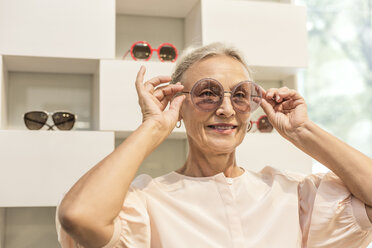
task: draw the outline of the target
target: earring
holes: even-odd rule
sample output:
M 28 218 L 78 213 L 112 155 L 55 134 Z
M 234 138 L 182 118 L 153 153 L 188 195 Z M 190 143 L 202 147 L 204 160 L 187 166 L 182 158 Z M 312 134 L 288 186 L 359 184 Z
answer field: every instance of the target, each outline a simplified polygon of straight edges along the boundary
M 247 128 L 247 133 L 251 130 L 252 126 L 252 122 L 251 124 L 250 120 Z
M 181 120 L 179 120 L 176 125 L 177 128 L 180 128 L 182 123 Z

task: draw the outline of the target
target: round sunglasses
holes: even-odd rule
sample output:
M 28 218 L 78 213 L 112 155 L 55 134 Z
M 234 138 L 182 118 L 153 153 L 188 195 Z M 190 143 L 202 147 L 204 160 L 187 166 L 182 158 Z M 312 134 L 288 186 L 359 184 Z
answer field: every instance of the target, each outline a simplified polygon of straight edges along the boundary
M 273 128 L 273 127 L 268 118 L 266 115 L 262 115 L 256 120 L 258 121 L 250 121 L 250 125 L 247 131 L 248 133 L 252 128 L 254 123 L 255 125 L 256 123 L 258 131 L 266 133 L 268 133 L 272 132 Z
M 204 78 L 197 81 L 189 92 L 184 90 L 182 93 L 190 94 L 193 105 L 199 110 L 207 112 L 211 112 L 217 110 L 222 103 L 224 98 L 224 93 L 230 93 L 230 97 L 232 105 L 235 110 L 240 113 L 249 113 L 255 111 L 259 106 L 261 104 L 262 94 L 261 88 L 255 83 L 249 80 L 243 81 L 234 86 L 231 91 L 224 91 L 224 89 L 220 82 L 212 78 Z
M 43 111 L 31 111 L 26 113 L 25 113 L 23 117 L 26 127 L 31 130 L 40 130 L 44 125 L 48 125 L 48 130 L 54 130 L 54 126 L 61 130 L 70 130 L 72 129 L 77 118 L 77 116 L 68 112 L 61 111 L 52 113 L 50 113 Z M 46 123 L 49 116 L 51 116 L 53 120 L 54 124 L 52 126 Z
M 153 49 L 149 43 L 145 41 L 138 41 L 133 44 L 130 49 L 123 57 L 124 58 L 126 57 L 129 52 L 130 52 L 131 56 L 134 60 L 144 60 L 149 61 L 152 56 L 152 52 L 157 52 L 159 60 L 163 62 L 175 62 L 178 56 L 178 52 L 176 48 L 173 44 L 169 43 L 164 43 L 160 45 L 157 49 Z

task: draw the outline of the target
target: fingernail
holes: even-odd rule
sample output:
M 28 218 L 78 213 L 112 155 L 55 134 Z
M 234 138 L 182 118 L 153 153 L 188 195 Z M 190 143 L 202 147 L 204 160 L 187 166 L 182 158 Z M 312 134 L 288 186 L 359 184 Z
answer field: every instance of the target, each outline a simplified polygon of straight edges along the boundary
M 280 96 L 278 94 L 276 97 L 277 102 L 280 98 Z

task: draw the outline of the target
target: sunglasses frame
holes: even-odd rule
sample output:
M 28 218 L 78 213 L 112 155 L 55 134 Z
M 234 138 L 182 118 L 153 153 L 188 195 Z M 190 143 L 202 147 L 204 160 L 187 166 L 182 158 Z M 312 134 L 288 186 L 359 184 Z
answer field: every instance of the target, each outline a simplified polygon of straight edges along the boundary
M 178 56 L 178 51 L 174 45 L 170 43 L 162 43 L 157 49 L 153 49 L 150 44 L 146 41 L 137 41 L 131 46 L 130 50 L 129 50 L 124 54 L 123 59 L 126 57 L 129 52 L 130 52 L 131 57 L 136 61 L 141 60 L 147 61 L 151 59 L 153 52 L 157 52 L 159 60 L 163 62 L 174 62 L 177 60 Z M 139 44 L 145 44 L 149 47 L 150 51 L 151 52 L 149 57 L 146 59 L 137 59 L 134 55 L 133 50 L 136 45 L 138 45 Z M 166 61 L 161 58 L 159 53 L 160 49 L 164 46 L 169 46 L 173 48 L 176 54 L 175 58 L 174 59 L 170 61 Z
M 272 132 L 274 128 L 270 122 L 269 123 L 271 126 L 272 127 L 270 131 L 262 131 L 258 128 L 260 127 L 258 126 L 261 120 L 261 119 L 266 118 L 268 119 L 267 115 L 262 115 L 255 121 L 250 120 L 251 125 L 250 126 L 247 131 L 248 133 L 252 128 L 255 123 L 257 127 L 257 130 L 262 133 L 270 133 Z
M 45 123 L 43 125 L 40 129 L 29 129 L 26 124 L 26 122 L 25 124 L 26 128 L 30 130 L 39 130 L 43 128 L 45 125 L 49 128 L 46 130 L 53 130 L 54 132 L 54 128 L 52 127 L 56 127 L 60 130 L 63 131 L 67 131 L 72 130 L 77 120 L 77 115 L 75 114 L 70 113 L 72 112 L 62 110 L 51 112 L 49 112 L 41 110 L 35 110 L 33 111 L 29 111 L 23 114 L 23 118 L 24 122 L 25 122 L 25 118 L 26 114 L 34 112 L 40 112 L 44 113 L 48 116 Z M 53 124 L 54 125 L 49 125 L 47 122 L 50 116 L 51 117 L 53 117 L 54 113 L 55 115 L 57 113 L 66 113 L 70 114 L 74 116 L 74 123 L 71 129 L 67 130 L 63 130 L 58 128 L 58 127 L 59 126 L 54 123 L 54 119 L 52 118 Z M 40 124 L 43 124 L 34 120 L 30 120 L 36 122 Z
M 198 84 L 199 83 L 206 80 L 210 80 L 215 82 L 216 83 L 224 90 L 224 88 L 220 82 L 215 79 L 211 78 L 203 78 L 199 80 L 193 85 L 193 86 L 190 91 L 184 91 L 181 93 L 185 93 L 190 94 L 191 98 L 191 100 L 194 106 L 201 111 L 206 112 L 211 112 L 215 111 L 222 105 L 224 98 L 225 93 L 230 93 L 230 99 L 233 107 L 235 111 L 236 111 L 243 114 L 251 113 L 255 111 L 261 103 L 262 96 L 262 92 L 258 84 L 250 80 L 245 80 L 238 83 L 233 87 L 231 91 L 223 91 L 223 96 L 220 100 L 216 108 L 215 108 L 211 110 L 205 110 L 200 108 L 196 105 L 192 96 L 192 94 Z M 247 82 L 253 84 L 258 89 L 259 89 L 260 96 L 252 95 L 250 96 L 259 97 L 260 101 L 258 105 L 257 103 L 257 108 L 254 109 L 249 111 L 250 112 L 245 112 L 241 111 L 236 108 L 235 107 L 233 99 L 233 94 L 232 94 L 236 89 L 236 88 L 242 84 Z

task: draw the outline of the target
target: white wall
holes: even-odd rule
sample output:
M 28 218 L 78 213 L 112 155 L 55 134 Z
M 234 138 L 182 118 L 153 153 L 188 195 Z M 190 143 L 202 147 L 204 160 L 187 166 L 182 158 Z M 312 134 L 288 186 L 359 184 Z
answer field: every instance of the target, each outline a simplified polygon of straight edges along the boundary
M 37 56 L 75 58 L 114 58 L 115 42 L 115 0 L 83 0 L 79 1 L 71 0 L 66 0 L 62 1 L 56 0 L 0 0 L 0 54 Z
M 306 19 L 306 7 L 287 4 L 262 2 L 258 1 L 241 1 L 233 0 L 229 1 L 221 0 L 202 0 L 202 38 L 203 44 L 208 44 L 215 41 L 223 40 L 232 43 L 241 49 L 244 53 L 249 64 L 257 66 L 286 67 L 294 67 L 299 68 L 307 66 L 307 40 Z

